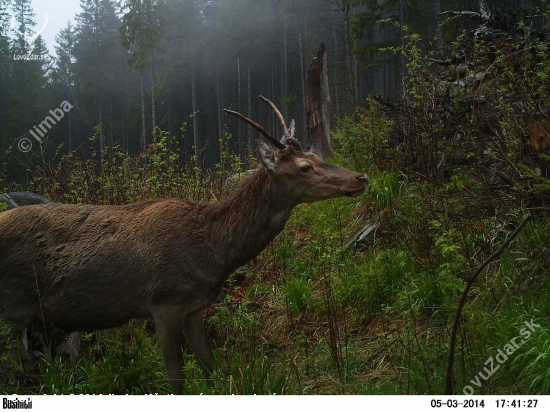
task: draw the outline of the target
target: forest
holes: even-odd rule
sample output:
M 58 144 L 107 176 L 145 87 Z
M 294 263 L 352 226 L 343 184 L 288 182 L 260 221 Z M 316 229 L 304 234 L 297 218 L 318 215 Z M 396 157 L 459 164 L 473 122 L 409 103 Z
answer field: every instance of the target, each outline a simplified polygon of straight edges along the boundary
M 222 202 L 252 170 L 261 166 L 256 141 L 262 136 L 254 127 L 224 113 L 224 108 L 240 112 L 278 138 L 284 135 L 277 114 L 258 97 L 263 95 L 276 104 L 286 122 L 296 121 L 296 138 L 305 149 L 311 148 L 307 80 L 320 48 L 326 46 L 331 152 L 325 160 L 368 176 L 369 184 L 364 194 L 297 206 L 285 228 L 262 253 L 230 276 L 218 300 L 206 311 L 205 326 L 213 347 L 214 370 L 207 379 L 182 336 L 186 394 L 550 394 L 550 149 L 550 61 L 548 54 L 550 15 L 547 0 L 81 0 L 75 25 L 67 24 L 49 50 L 38 31 L 43 23 L 28 0 L 0 0 L 0 193 L 30 191 L 62 204 L 121 205 L 160 198 L 180 198 L 203 202 Z M 153 322 L 134 320 L 121 327 L 82 334 L 77 353 L 69 353 L 62 340 L 29 331 L 33 365 L 9 364 L 0 352 L 0 392 L 38 394 L 166 394 L 171 392 Z M 8 339 L 9 329 L 0 318 L 0 341 Z M 486 372 L 489 360 L 498 362 L 498 372 Z M 509 346 L 519 335 L 522 345 Z M 0 212 L 9 207 L 0 201 Z

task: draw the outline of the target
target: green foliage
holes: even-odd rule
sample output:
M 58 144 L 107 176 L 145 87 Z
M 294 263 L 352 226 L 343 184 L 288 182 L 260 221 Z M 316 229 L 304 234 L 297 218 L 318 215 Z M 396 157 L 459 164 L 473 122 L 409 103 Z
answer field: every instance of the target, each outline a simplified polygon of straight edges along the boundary
M 134 326 L 131 322 L 129 325 L 107 332 L 105 337 L 91 345 L 81 367 L 83 384 L 88 385 L 84 390 L 89 393 L 137 394 L 150 393 L 165 393 L 169 391 L 161 355 L 156 337 L 152 337 L 145 331 L 146 323 Z M 87 335 L 84 340 L 94 339 L 92 335 Z
M 66 203 L 123 204 L 161 197 L 177 197 L 188 198 L 199 201 L 209 201 L 218 197 L 227 192 L 225 181 L 227 177 L 242 172 L 242 163 L 234 155 L 225 155 L 218 169 L 218 175 L 203 174 L 196 167 L 186 171 L 181 167 L 178 140 L 158 128 L 155 131 L 155 141 L 149 146 L 147 155 L 131 156 L 117 144 L 112 147 L 106 147 L 106 152 L 111 156 L 103 157 L 93 148 L 98 139 L 98 134 L 91 138 L 92 149 L 89 155 L 81 151 L 75 151 L 60 155 L 58 161 L 44 167 L 42 161 L 28 165 L 32 176 L 30 189 L 54 200 Z
M 550 193 L 550 178 L 541 175 L 541 169 L 537 167 L 537 168 L 532 169 L 527 166 L 523 164 L 519 165 L 525 176 L 529 178 L 534 182 L 528 190 L 534 193 L 542 194 L 542 195 Z M 550 157 L 543 154 L 541 154 L 541 158 L 550 163 Z
M 59 358 L 48 361 L 43 358 L 41 367 L 44 374 L 44 382 L 41 387 L 41 392 L 48 394 L 69 394 L 92 393 L 115 394 L 140 394 L 169 393 L 170 391 L 156 337 L 146 331 L 147 323 L 133 321 L 123 327 L 104 332 L 97 336 L 93 334 L 84 334 L 82 339 L 83 353 L 77 364 L 73 366 L 68 365 Z
M 282 99 L 283 104 L 286 108 L 290 109 L 291 108 L 295 105 L 296 99 L 296 97 L 294 96 L 284 96 Z
M 390 151 L 389 145 L 390 135 L 393 129 L 393 123 L 384 114 L 380 108 L 374 101 L 370 100 L 366 108 L 357 108 L 357 112 L 340 120 L 338 129 L 332 131 L 331 136 L 333 149 L 337 155 L 345 161 L 346 165 L 354 170 L 363 171 L 372 170 L 373 166 L 383 164 L 387 161 Z
M 129 66 L 133 69 L 151 64 L 151 54 L 162 38 L 163 32 L 162 28 L 164 23 L 159 12 L 159 2 L 154 0 L 126 0 L 122 6 L 125 13 L 122 17 L 119 29 L 120 35 L 120 42 L 125 49 L 131 52 L 128 62 Z
M 283 292 L 289 303 L 291 309 L 294 316 L 297 316 L 306 310 L 310 304 L 313 293 L 313 287 L 310 280 L 306 278 L 297 277 L 293 277 L 284 285 Z
M 2 319 L 0 319 L 0 393 L 6 394 L 11 393 L 20 393 L 20 389 L 21 385 L 19 381 L 16 377 L 16 373 L 20 370 L 20 365 L 10 363 L 10 355 L 15 346 L 11 336 L 11 327 Z
M 9 325 L 2 319 L 0 319 L 0 348 L 4 348 L 8 350 L 13 348 L 13 342 L 11 342 L 11 329 Z M 8 359 L 8 353 L 0 353 L 0 361 Z
M 513 360 L 512 368 L 520 372 L 520 378 L 528 387 L 528 393 L 532 394 L 547 393 L 550 389 L 550 331 L 547 325 L 541 325 L 541 328 L 534 331 L 525 345 L 527 349 Z

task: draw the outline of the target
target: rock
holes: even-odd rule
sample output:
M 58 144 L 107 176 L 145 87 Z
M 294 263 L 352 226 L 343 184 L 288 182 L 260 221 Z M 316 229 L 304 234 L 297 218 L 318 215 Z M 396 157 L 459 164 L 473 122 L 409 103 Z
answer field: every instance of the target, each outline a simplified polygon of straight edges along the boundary
M 30 192 L 8 192 L 0 195 L 0 202 L 4 202 L 8 204 L 7 210 L 8 209 L 16 208 L 22 206 L 38 204 L 50 204 L 54 202 L 47 198 L 43 196 Z
M 469 68 L 468 64 L 462 63 L 456 67 L 457 75 L 460 77 L 458 78 L 463 78 L 467 73 Z
M 349 242 L 347 242 L 344 248 L 353 248 L 354 251 L 360 251 L 365 249 L 366 247 L 374 242 L 376 235 L 376 233 L 381 223 L 381 219 L 385 216 L 389 216 L 390 214 L 387 210 L 383 210 L 379 212 L 375 222 L 368 223 L 355 234 Z
M 478 73 L 468 75 L 467 79 L 469 83 L 472 83 L 479 82 L 484 78 L 485 74 L 485 72 L 476 72 Z

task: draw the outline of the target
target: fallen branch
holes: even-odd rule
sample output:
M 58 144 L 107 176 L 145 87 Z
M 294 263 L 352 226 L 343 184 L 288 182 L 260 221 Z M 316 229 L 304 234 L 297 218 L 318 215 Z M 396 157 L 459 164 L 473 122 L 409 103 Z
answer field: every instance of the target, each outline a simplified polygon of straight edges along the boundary
M 386 108 L 391 111 L 394 111 L 398 110 L 406 113 L 409 111 L 405 109 L 398 104 L 394 104 L 389 101 L 385 101 L 382 97 L 381 95 L 375 95 L 374 94 L 373 99 Z
M 525 214 L 520 224 L 498 249 L 489 256 L 467 280 L 467 284 L 462 294 L 457 310 L 453 326 L 448 362 L 448 366 L 446 380 L 445 395 L 450 395 L 454 394 L 453 383 L 453 368 L 456 342 L 458 329 L 462 310 L 465 304 L 470 289 L 477 277 L 488 264 L 497 257 L 501 255 L 504 250 L 523 228 L 531 218 L 531 214 Z
M 487 19 L 480 14 L 480 13 L 472 11 L 445 11 L 441 13 L 440 12 L 439 16 L 451 15 L 452 16 L 461 16 L 469 18 L 472 20 L 477 21 L 487 21 Z
M 445 67 L 457 64 L 459 61 L 455 63 L 453 60 L 441 60 L 432 58 L 428 58 L 428 60 L 437 64 L 441 66 L 445 66 Z

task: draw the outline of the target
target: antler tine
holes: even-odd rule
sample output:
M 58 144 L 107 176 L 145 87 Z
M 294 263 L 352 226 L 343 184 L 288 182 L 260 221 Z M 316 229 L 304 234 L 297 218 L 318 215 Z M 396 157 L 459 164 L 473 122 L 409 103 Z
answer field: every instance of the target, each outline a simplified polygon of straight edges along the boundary
M 290 125 L 290 138 L 294 139 L 295 131 L 295 121 L 296 120 L 292 119 Z
M 255 122 L 249 119 L 243 115 L 237 112 L 227 109 L 222 109 L 227 113 L 239 118 L 252 126 L 258 130 L 280 150 L 286 149 L 286 145 L 282 143 L 270 135 L 265 129 Z
M 282 115 L 275 105 L 268 99 L 260 95 L 259 97 L 265 102 L 269 104 L 275 112 L 277 115 L 281 123 L 283 129 L 284 135 L 286 139 L 289 139 L 291 136 L 288 129 L 287 129 L 285 121 Z

